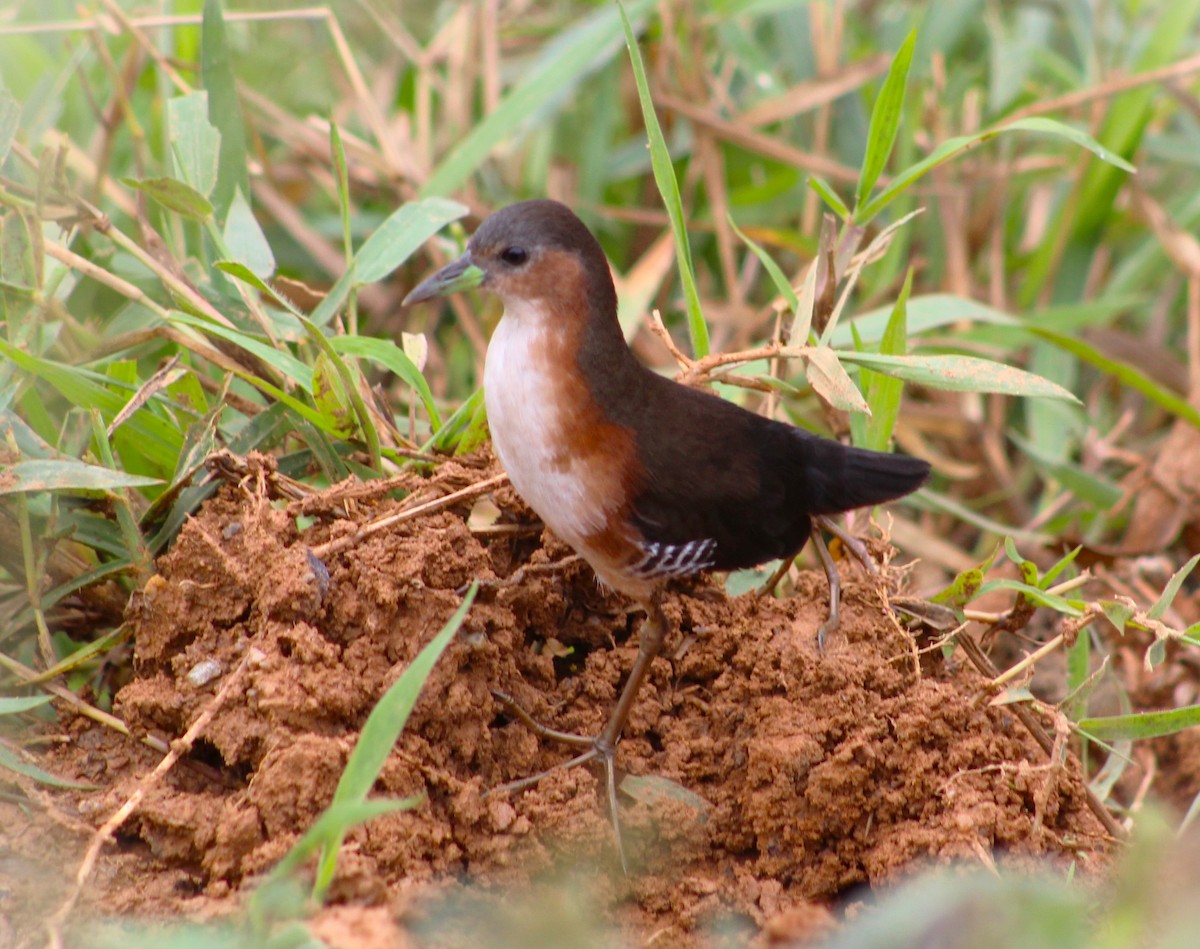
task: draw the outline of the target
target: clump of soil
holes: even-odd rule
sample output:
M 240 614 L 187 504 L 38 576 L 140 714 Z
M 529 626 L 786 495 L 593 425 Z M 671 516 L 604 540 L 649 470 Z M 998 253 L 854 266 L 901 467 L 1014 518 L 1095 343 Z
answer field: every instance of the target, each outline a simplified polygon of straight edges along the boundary
M 889 613 L 878 582 L 846 566 L 841 627 L 822 656 L 815 632 L 827 609 L 824 577 L 804 574 L 799 592 L 788 599 L 728 597 L 714 579 L 672 589 L 665 604 L 673 629 L 631 716 L 618 755 L 625 780 L 621 816 L 632 875 L 621 874 L 599 777 L 584 767 L 555 773 L 528 791 L 484 797 L 485 790 L 565 761 L 571 750 L 538 738 L 494 700 L 493 688 L 511 695 L 540 722 L 583 735 L 599 731 L 633 661 L 639 615 L 599 588 L 586 565 L 540 569 L 570 552 L 558 543 L 509 526 L 531 517 L 507 487 L 490 495 L 502 512 L 499 526 L 473 532 L 467 504 L 403 522 L 318 556 L 400 503 L 331 491 L 290 505 L 269 497 L 269 462 L 259 458 L 260 475 L 223 489 L 188 523 L 129 612 L 136 645 L 133 679 L 118 694 L 115 711 L 137 732 L 178 738 L 243 661 L 244 686 L 219 708 L 190 757 L 138 806 L 83 913 L 210 914 L 278 860 L 328 804 L 358 731 L 377 699 L 460 605 L 462 589 L 474 579 L 485 584 L 458 635 L 438 663 L 374 792 L 386 796 L 426 795 L 420 808 L 376 819 L 351 833 L 341 857 L 332 910 L 317 926 L 335 943 L 356 926 L 426 927 L 449 939 L 464 930 L 462 904 L 493 903 L 517 889 L 530 894 L 560 874 L 604 924 L 640 938 L 662 930 L 678 946 L 715 927 L 785 939 L 823 931 L 831 917 L 819 906 L 932 861 L 988 862 L 1046 855 L 1088 864 L 1101 860 L 1108 844 L 1074 768 L 1048 768 L 1044 754 L 1008 711 L 975 701 L 982 680 L 964 666 L 918 663 L 914 642 Z M 153 752 L 82 719 L 71 743 L 55 752 L 54 769 L 105 789 L 81 800 L 96 823 L 127 798 L 157 759 Z M 427 484 L 425 493 L 497 473 L 449 462 Z M 344 916 L 355 903 L 366 906 L 352 924 Z

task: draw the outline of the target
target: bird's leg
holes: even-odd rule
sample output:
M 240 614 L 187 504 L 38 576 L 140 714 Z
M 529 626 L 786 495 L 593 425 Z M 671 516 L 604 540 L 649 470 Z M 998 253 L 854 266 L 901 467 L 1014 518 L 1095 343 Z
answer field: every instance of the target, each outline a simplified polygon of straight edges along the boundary
M 759 598 L 771 595 L 779 583 L 791 568 L 795 560 L 795 556 L 785 557 L 777 568 L 763 585 L 757 589 L 755 596 Z
M 819 515 L 814 518 L 815 525 L 830 532 L 840 540 L 862 565 L 867 572 L 872 575 L 879 575 L 879 568 L 869 553 L 864 543 L 856 537 L 848 532 L 839 524 L 831 518 L 825 515 Z
M 811 530 L 813 543 L 826 574 L 829 590 L 829 613 L 827 619 L 818 627 L 818 646 L 820 652 L 824 652 L 826 635 L 837 630 L 840 619 L 840 579 L 835 565 L 822 536 L 819 523 L 814 523 Z
M 485 793 L 520 790 L 532 786 L 554 772 L 571 768 L 595 760 L 602 760 L 605 770 L 607 801 L 623 869 L 629 873 L 620 828 L 615 771 L 616 748 L 638 694 L 653 662 L 661 650 L 667 625 L 657 593 L 643 605 L 647 612 L 647 618 L 639 633 L 639 650 L 628 679 L 602 731 L 596 736 L 591 738 L 550 728 L 536 721 L 507 694 L 493 690 L 493 696 L 539 737 L 557 741 L 584 750 L 573 758 L 537 774 L 498 786 Z

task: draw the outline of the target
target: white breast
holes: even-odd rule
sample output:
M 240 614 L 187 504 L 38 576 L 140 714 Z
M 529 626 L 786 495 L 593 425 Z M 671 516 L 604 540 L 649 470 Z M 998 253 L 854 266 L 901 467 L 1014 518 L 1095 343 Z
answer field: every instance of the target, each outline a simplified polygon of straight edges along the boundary
M 603 528 L 607 506 L 589 495 L 588 483 L 576 460 L 563 450 L 565 433 L 571 431 L 576 411 L 563 377 L 577 371 L 569 362 L 566 333 L 532 304 L 509 305 L 490 342 L 485 362 L 485 402 L 493 443 L 514 487 L 549 527 L 570 545 L 580 550 L 587 538 Z

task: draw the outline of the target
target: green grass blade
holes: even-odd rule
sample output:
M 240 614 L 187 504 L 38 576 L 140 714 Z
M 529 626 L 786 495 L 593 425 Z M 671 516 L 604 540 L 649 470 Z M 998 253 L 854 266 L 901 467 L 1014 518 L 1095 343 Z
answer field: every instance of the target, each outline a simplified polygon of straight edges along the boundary
M 74 460 L 33 460 L 18 462 L 5 467 L 0 483 L 0 495 L 49 491 L 102 491 L 109 492 L 131 487 L 144 487 L 163 483 L 160 479 L 129 474 L 122 471 Z
M 294 382 L 307 392 L 312 392 L 312 369 L 289 353 L 256 338 L 208 319 L 179 311 L 170 311 L 168 315 L 171 321 L 192 327 L 208 335 L 218 336 L 234 344 L 257 357 L 265 363 L 280 372 L 282 376 Z
M 855 208 L 863 207 L 869 197 L 892 152 L 901 119 L 908 75 L 916 40 L 917 33 L 914 28 L 909 33 L 894 57 L 884 82 L 874 104 L 868 132 L 866 150 L 855 195 Z
M 1076 396 L 1054 382 L 1031 373 L 983 358 L 957 355 L 913 355 L 895 356 L 858 352 L 838 352 L 841 361 L 858 365 L 907 381 L 942 389 L 957 391 L 988 392 L 1028 397 L 1048 398 L 1078 403 Z
M 1167 609 L 1171 606 L 1183 583 L 1200 561 L 1200 553 L 1193 557 L 1177 571 L 1173 575 L 1156 602 L 1146 614 L 1151 619 L 1160 619 Z
M 1156 85 L 1146 84 L 1125 92 L 1111 101 L 1098 137 L 1104 148 L 1126 158 L 1132 157 L 1142 143 L 1147 128 L 1160 107 L 1162 91 Z M 1192 42 L 1200 9 L 1199 0 L 1173 0 L 1161 7 L 1148 36 L 1139 37 L 1140 54 L 1128 72 L 1137 73 L 1157 69 L 1170 63 Z M 1106 162 L 1092 163 L 1086 171 L 1079 189 L 1071 242 L 1087 245 L 1096 243 L 1104 226 L 1113 215 L 1113 207 L 1125 179 L 1118 168 Z
M 352 212 L 349 188 L 349 177 L 346 162 L 344 146 L 339 127 L 332 117 L 329 119 L 330 133 L 330 150 L 332 156 L 339 204 L 345 260 L 348 266 L 353 257 L 353 230 L 351 216 Z
M 52 701 L 53 697 L 49 695 L 35 695 L 37 696 L 13 697 L 0 697 L 0 716 L 24 713 L 47 704 Z
M 365 284 L 383 279 L 408 258 L 434 234 L 447 224 L 464 216 L 469 210 L 458 202 L 436 197 L 406 203 L 389 216 L 367 239 L 359 249 L 355 257 L 358 281 Z
M 903 381 L 863 368 L 861 381 L 866 390 L 866 401 L 870 408 L 870 416 L 866 424 L 865 447 L 878 451 L 888 451 L 903 395 Z M 913 272 L 910 267 L 894 307 L 880 344 L 880 354 L 905 356 L 907 344 L 907 300 L 912 287 Z
M 1078 728 L 1090 738 L 1108 742 L 1120 740 L 1143 740 L 1172 734 L 1200 725 L 1200 705 L 1192 705 L 1167 711 L 1147 712 L 1124 715 L 1087 718 L 1078 721 Z
M 357 427 L 365 440 L 375 470 L 379 470 L 381 466 L 380 441 L 371 416 L 361 395 L 357 376 L 350 368 L 319 327 L 305 317 L 299 317 L 310 338 L 318 347 L 336 373 L 343 396 L 349 403 L 357 422 Z M 314 396 L 315 394 L 315 373 L 314 375 Z
M 460 203 L 436 196 L 406 203 L 392 213 L 367 239 L 360 248 L 350 268 L 342 275 L 309 317 L 318 327 L 327 325 L 346 300 L 355 286 L 380 280 L 406 260 L 426 241 L 446 225 L 468 213 L 468 208 Z
M 800 303 L 796 293 L 786 276 L 778 265 L 771 257 L 766 250 L 746 235 L 737 225 L 730 214 L 728 220 L 731 227 L 737 235 L 751 250 L 759 260 L 770 277 L 777 291 L 785 300 L 789 309 L 794 315 L 799 314 Z M 803 341 L 793 340 L 798 345 Z
M 1133 169 L 1124 160 L 1082 132 L 1051 120 L 1044 120 L 1030 124 L 1032 120 L 1026 119 L 1004 126 L 985 130 L 971 135 L 954 137 L 941 143 L 928 156 L 898 173 L 885 188 L 856 213 L 855 220 L 860 226 L 866 224 L 907 190 L 916 181 L 937 167 L 956 157 L 967 150 L 1009 131 L 1035 131 L 1042 134 L 1056 134 L 1074 143 L 1083 145 L 1106 162 L 1118 162 L 1122 171 Z M 1115 167 L 1105 164 L 1100 167 Z
M 1051 342 L 1057 346 L 1112 376 L 1122 384 L 1138 391 L 1169 412 L 1200 429 L 1200 412 L 1188 402 L 1167 389 L 1132 365 L 1110 357 L 1081 339 L 1037 326 L 1030 326 L 1028 331 Z
M 420 197 L 449 194 L 460 188 L 499 143 L 508 139 L 534 115 L 555 101 L 568 102 L 571 91 L 589 74 L 610 61 L 619 49 L 617 43 L 621 34 L 620 21 L 611 6 L 603 5 L 596 12 L 580 21 L 547 46 L 544 57 L 504 98 L 497 108 L 471 130 L 456 147 L 443 158 L 437 169 L 419 190 Z M 634 0 L 629 7 L 637 17 L 652 5 L 650 0 Z
M 6 746 L 0 744 L 0 769 L 5 769 L 32 779 L 47 786 L 67 789 L 88 790 L 95 790 L 96 786 L 70 781 L 56 776 L 36 766 L 23 761 Z
M 690 245 L 679 188 L 670 154 L 655 111 L 637 39 L 623 5 L 617 2 L 629 52 L 650 149 L 653 174 L 671 223 L 677 262 L 684 294 L 690 340 L 696 357 L 707 355 L 710 348 L 708 329 L 704 321 L 694 274 Z
M 1019 320 L 1000 310 L 972 300 L 950 294 L 932 293 L 910 297 L 906 305 L 906 317 L 909 336 L 915 336 L 932 330 L 967 322 L 1017 327 L 1022 325 Z M 881 341 L 891 318 L 893 306 L 876 308 L 853 317 L 854 328 L 864 343 L 871 344 Z M 851 347 L 853 340 L 849 326 L 844 321 L 835 330 L 830 339 L 830 345 L 840 350 Z
M 849 219 L 851 212 L 844 202 L 834 189 L 825 179 L 819 176 L 813 175 L 808 178 L 808 185 L 834 212 L 840 220 L 845 221 Z
M 1136 174 L 1136 168 L 1122 157 L 1105 147 L 1090 135 L 1063 122 L 1043 117 L 1029 117 L 1006 124 L 1000 131 L 1024 131 L 1047 134 L 1067 140 L 1091 152 L 1104 163 L 1116 171 L 1120 171 L 1130 174 Z

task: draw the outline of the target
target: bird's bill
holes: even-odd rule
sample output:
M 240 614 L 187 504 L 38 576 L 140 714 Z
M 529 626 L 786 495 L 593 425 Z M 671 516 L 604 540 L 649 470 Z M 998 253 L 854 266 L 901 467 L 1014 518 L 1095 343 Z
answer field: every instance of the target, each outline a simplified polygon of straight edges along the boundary
M 453 293 L 476 288 L 484 281 L 485 272 L 473 263 L 468 253 L 442 268 L 416 286 L 404 299 L 403 305 L 410 305 Z

